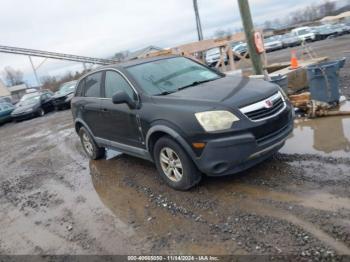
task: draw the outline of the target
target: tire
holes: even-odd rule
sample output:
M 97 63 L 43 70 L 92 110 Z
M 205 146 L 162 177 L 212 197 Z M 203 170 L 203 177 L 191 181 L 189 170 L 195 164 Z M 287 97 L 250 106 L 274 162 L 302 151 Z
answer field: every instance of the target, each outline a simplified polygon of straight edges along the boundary
M 104 157 L 105 153 L 105 149 L 101 147 L 98 146 L 89 133 L 86 128 L 82 127 L 79 130 L 79 136 L 84 150 L 88 157 L 93 160 L 96 160 L 101 158 Z
M 153 152 L 156 165 L 158 171 L 164 181 L 171 187 L 176 190 L 184 191 L 189 189 L 199 183 L 202 177 L 200 172 L 195 165 L 192 160 L 187 154 L 181 146 L 174 140 L 167 136 L 162 137 L 155 143 Z M 164 171 L 168 169 L 168 172 Z
M 44 117 L 45 113 L 44 109 L 40 108 L 39 108 L 38 112 L 38 116 L 42 117 L 43 115 Z

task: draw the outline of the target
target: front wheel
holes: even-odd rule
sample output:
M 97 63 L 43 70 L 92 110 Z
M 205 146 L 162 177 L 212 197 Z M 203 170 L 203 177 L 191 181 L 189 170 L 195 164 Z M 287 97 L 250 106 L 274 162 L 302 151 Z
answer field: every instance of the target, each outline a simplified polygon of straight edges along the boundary
M 171 187 L 177 190 L 187 190 L 199 183 L 201 179 L 201 174 L 195 165 L 192 160 L 178 143 L 169 137 L 161 137 L 156 143 L 154 147 L 154 158 L 156 165 L 158 171 L 165 182 Z
M 101 147 L 98 146 L 89 133 L 84 127 L 81 127 L 79 131 L 79 136 L 85 152 L 88 156 L 90 159 L 95 160 L 99 159 L 103 157 L 105 153 L 105 149 Z
M 38 114 L 40 117 L 45 115 L 45 112 L 43 108 L 39 108 L 38 113 Z

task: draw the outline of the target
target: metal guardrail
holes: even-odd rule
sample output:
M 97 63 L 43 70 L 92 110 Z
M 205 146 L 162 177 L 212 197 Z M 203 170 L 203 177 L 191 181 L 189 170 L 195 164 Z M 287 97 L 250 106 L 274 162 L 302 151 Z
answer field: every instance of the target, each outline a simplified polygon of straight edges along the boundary
M 76 62 L 89 63 L 102 65 L 106 65 L 118 63 L 118 61 L 111 59 L 105 59 L 97 58 L 82 56 L 68 54 L 52 52 L 37 50 L 24 48 L 5 46 L 0 46 L 0 52 L 5 53 L 32 56 L 54 59 L 72 61 Z

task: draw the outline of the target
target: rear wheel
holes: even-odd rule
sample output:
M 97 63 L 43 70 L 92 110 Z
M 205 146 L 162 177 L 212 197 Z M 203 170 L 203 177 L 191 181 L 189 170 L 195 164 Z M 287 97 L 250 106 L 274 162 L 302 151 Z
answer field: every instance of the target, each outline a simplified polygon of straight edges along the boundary
M 87 128 L 81 127 L 79 131 L 79 136 L 85 152 L 88 156 L 90 159 L 95 160 L 99 159 L 103 157 L 105 153 L 105 149 L 101 147 L 99 147 L 93 139 L 92 137 L 86 129 Z
M 192 187 L 199 183 L 201 179 L 201 174 L 195 165 L 192 160 L 178 143 L 171 138 L 166 136 L 167 137 L 161 137 L 156 143 L 154 147 L 154 158 L 158 171 L 165 182 L 171 187 L 177 190 L 187 190 Z

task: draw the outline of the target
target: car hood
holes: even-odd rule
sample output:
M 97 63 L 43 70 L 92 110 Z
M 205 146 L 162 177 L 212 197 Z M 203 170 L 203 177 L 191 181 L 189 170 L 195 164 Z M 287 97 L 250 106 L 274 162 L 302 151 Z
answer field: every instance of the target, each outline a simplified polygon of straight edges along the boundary
M 265 42 L 264 45 L 266 46 L 277 45 L 282 43 L 279 41 L 274 41 L 270 42 Z
M 55 99 L 56 99 L 68 96 L 69 95 L 75 93 L 73 92 L 69 92 L 67 93 L 55 93 L 53 97 Z
M 233 106 L 238 108 L 264 99 L 274 94 L 279 90 L 277 85 L 266 81 L 256 79 L 252 79 L 244 77 L 231 76 L 227 76 L 222 78 L 185 89 L 178 92 L 167 95 L 167 97 L 193 101 L 204 101 L 208 102 L 221 103 L 227 106 L 231 107 Z
M 27 110 L 33 108 L 37 107 L 39 105 L 36 103 L 28 105 L 20 105 L 15 108 L 12 112 L 12 114 L 17 114 L 22 113 Z

